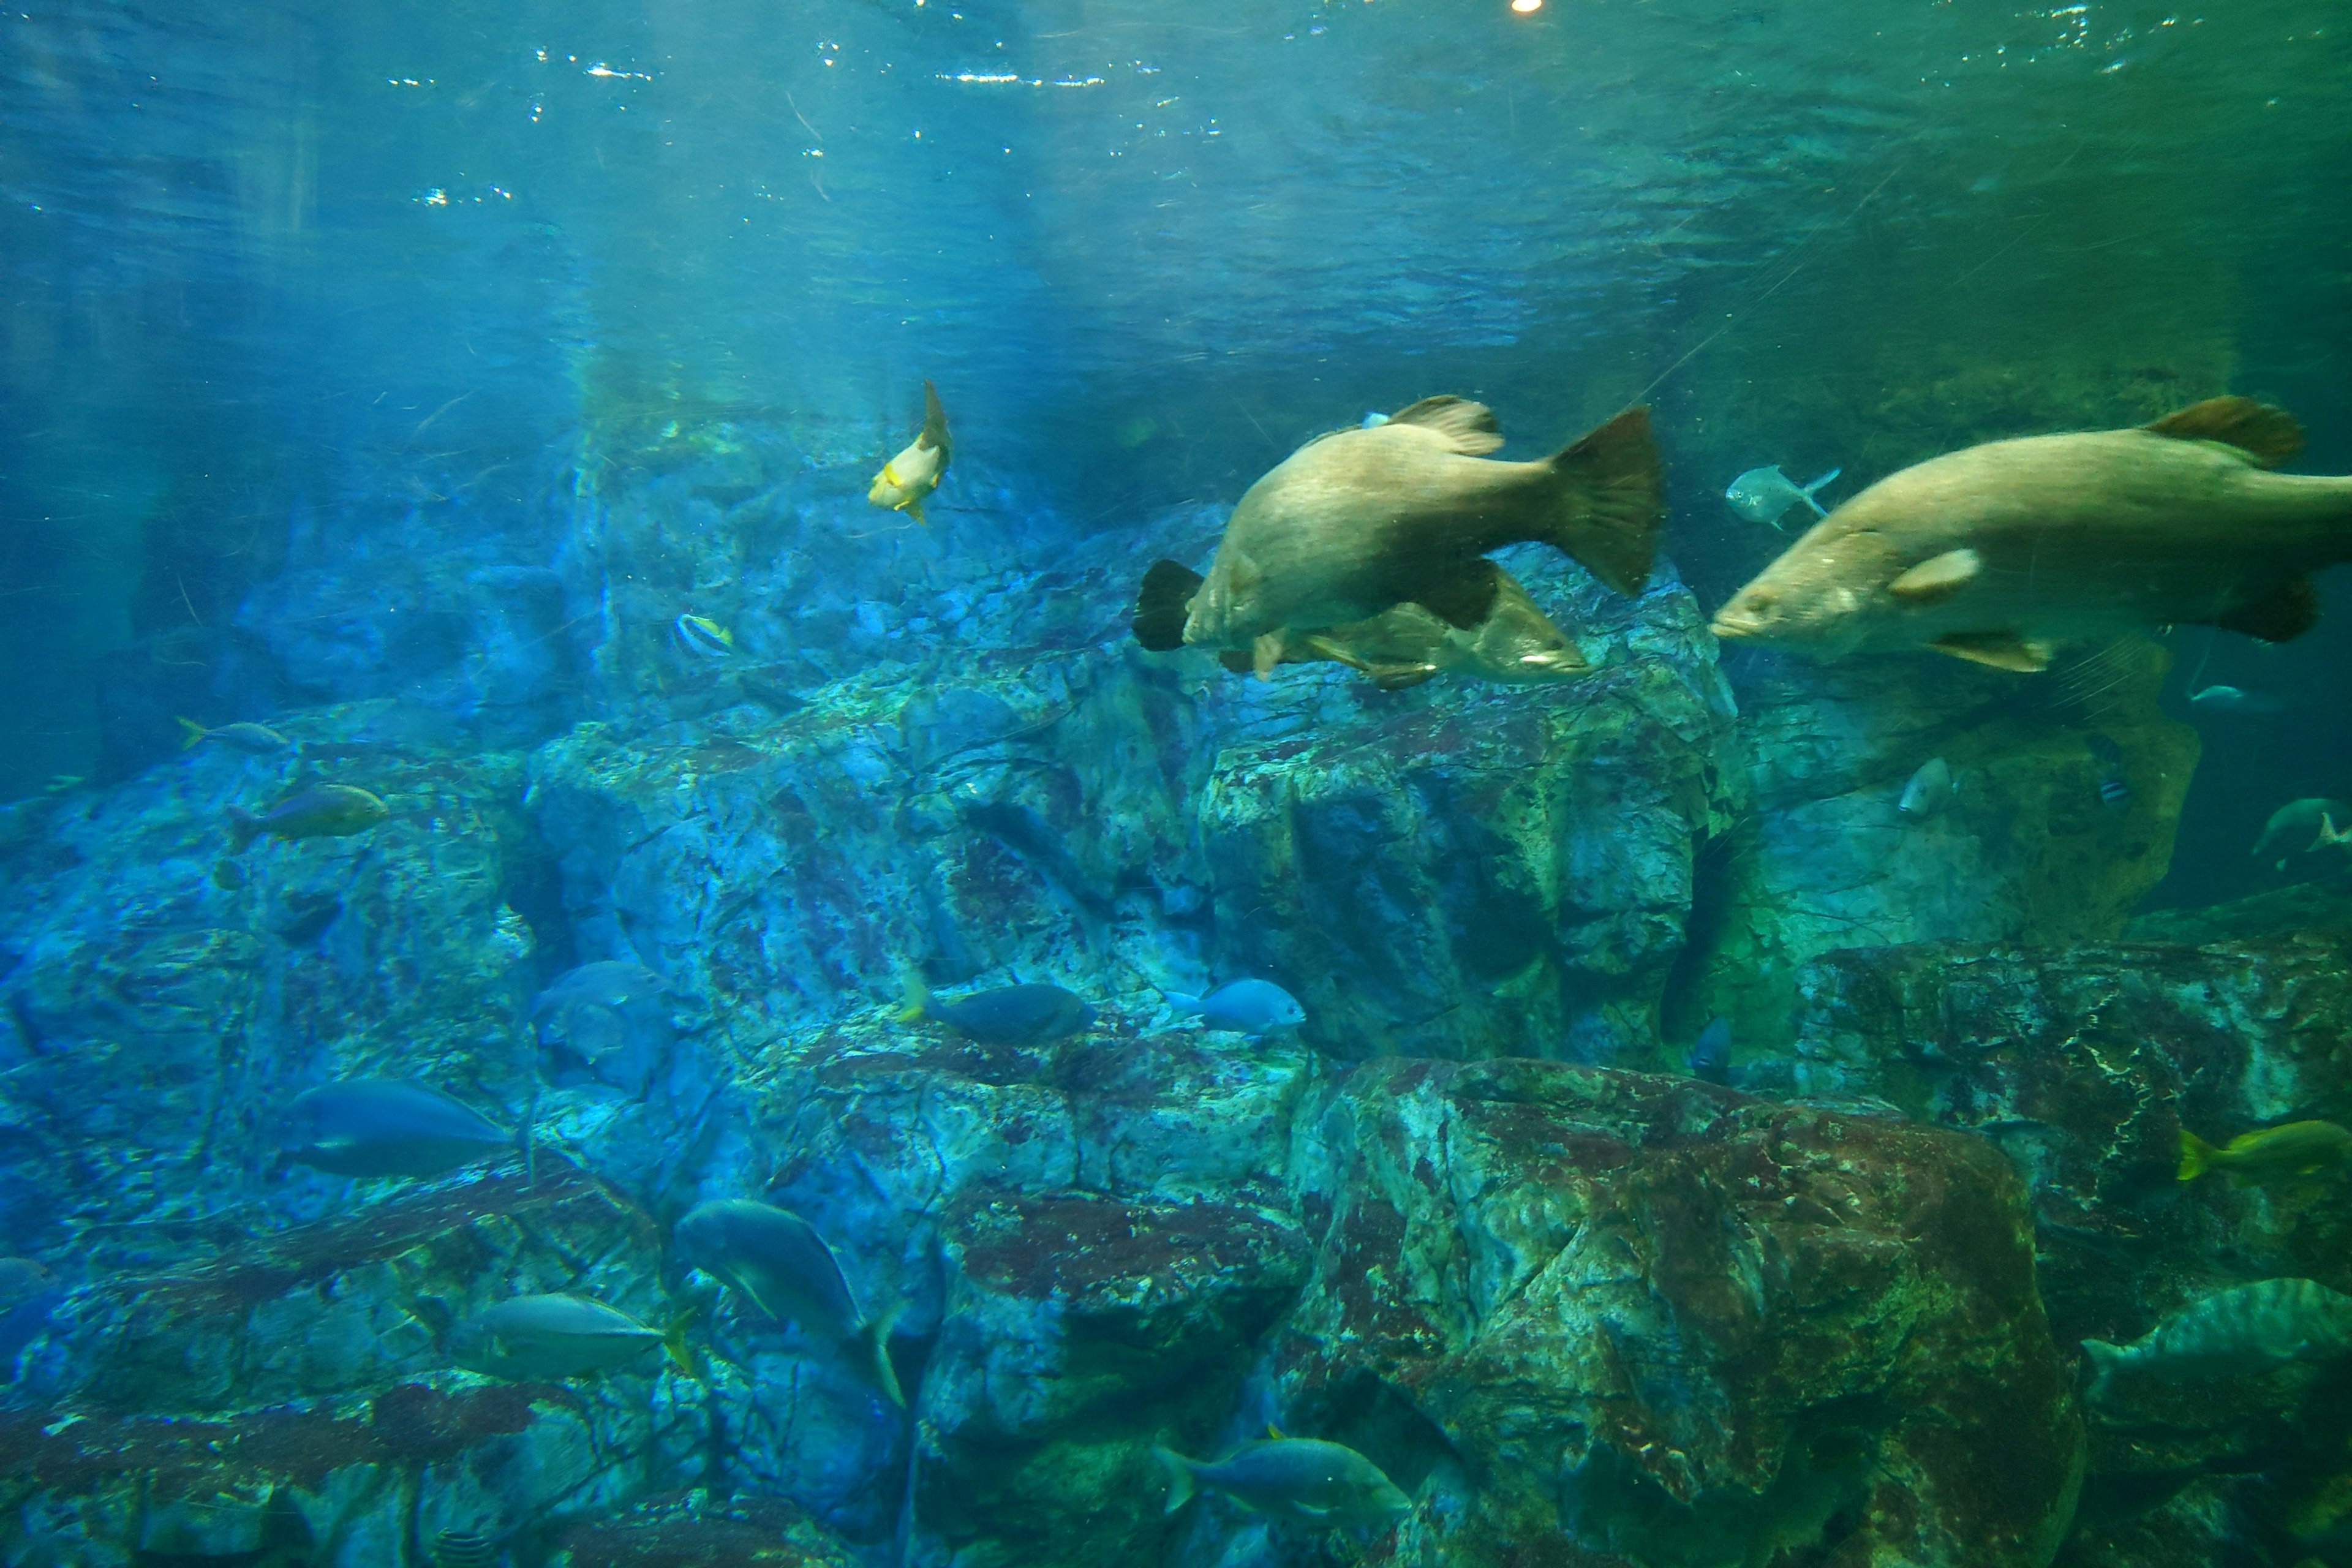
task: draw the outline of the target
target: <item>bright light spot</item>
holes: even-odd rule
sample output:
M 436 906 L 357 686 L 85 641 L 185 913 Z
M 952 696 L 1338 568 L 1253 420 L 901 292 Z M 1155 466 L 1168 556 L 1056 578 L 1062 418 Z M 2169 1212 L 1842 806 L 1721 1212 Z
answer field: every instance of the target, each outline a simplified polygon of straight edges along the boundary
M 1534 13 L 1541 8 L 1544 0 L 1510 0 L 1511 10 L 1523 15 Z

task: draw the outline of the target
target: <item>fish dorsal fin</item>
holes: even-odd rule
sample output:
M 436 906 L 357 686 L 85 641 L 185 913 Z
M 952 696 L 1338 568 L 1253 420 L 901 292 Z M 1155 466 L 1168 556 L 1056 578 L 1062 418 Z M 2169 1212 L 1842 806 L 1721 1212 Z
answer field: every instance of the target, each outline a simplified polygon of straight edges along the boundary
M 2036 673 L 2048 668 L 2053 652 L 2049 645 L 2011 633 L 1953 633 L 1937 639 L 1930 646 L 1937 650 L 1965 660 L 2021 673 Z
M 1888 584 L 1890 592 L 1912 606 L 1920 607 L 1939 604 L 1955 596 L 1982 574 L 1982 559 L 1974 549 L 1964 548 L 1943 552 L 1906 570 Z
M 2273 468 L 2294 456 L 2304 446 L 2304 433 L 2291 414 L 2242 396 L 2224 396 L 2203 401 L 2174 412 L 2144 427 L 2152 433 L 2178 439 L 2215 441 L 2246 452 L 2260 468 Z
M 949 437 L 946 417 L 935 385 L 927 378 L 924 383 L 925 403 L 925 423 L 915 443 L 921 449 L 940 448 L 943 450 L 949 446 Z
M 1486 405 L 1450 395 L 1424 398 L 1392 415 L 1388 422 L 1392 425 L 1418 425 L 1436 431 L 1446 437 L 1454 451 L 1468 456 L 1484 456 L 1504 445 L 1496 418 Z

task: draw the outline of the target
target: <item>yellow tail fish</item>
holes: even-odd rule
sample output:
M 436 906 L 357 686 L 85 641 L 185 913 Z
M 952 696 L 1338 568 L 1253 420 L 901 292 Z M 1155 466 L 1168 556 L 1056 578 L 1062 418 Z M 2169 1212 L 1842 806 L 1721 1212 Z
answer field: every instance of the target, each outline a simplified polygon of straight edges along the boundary
M 921 502 L 937 489 L 950 459 L 950 443 L 945 415 L 934 384 L 927 379 L 924 384 L 926 411 L 924 425 L 913 442 L 887 462 L 872 481 L 867 500 L 876 506 L 909 512 L 919 523 L 927 523 Z

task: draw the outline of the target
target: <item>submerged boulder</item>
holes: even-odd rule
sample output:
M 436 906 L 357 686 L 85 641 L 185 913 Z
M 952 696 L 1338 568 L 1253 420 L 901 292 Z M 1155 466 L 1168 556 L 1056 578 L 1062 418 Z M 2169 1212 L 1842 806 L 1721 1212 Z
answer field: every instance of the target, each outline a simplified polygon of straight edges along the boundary
M 1285 1430 L 1349 1442 L 1420 1499 L 1392 1548 L 1398 1560 L 1505 1564 L 1536 1552 L 1580 1563 L 1681 1568 L 1764 1563 L 1779 1549 L 1850 1563 L 2031 1568 L 2048 1562 L 2068 1521 L 2084 1458 L 2082 1423 L 2035 1289 L 2025 1193 L 1999 1153 L 1979 1142 L 1892 1120 L 1768 1103 L 1695 1082 L 1520 1060 L 1459 1065 L 1374 1061 L 1330 1092 L 1297 1169 L 1314 1210 L 1328 1215 L 1306 1297 L 1275 1349 L 1276 1393 Z

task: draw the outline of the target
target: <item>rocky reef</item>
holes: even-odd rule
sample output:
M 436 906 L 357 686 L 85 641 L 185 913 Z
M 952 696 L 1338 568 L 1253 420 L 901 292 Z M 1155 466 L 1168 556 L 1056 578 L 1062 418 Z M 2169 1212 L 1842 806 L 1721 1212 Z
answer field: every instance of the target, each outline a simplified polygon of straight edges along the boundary
M 1727 669 L 1672 569 L 1632 600 L 1528 552 L 1509 563 L 1599 667 L 1569 687 L 1379 690 L 1338 668 L 1289 667 L 1265 683 L 1129 642 L 1123 616 L 1139 562 L 1203 558 L 1221 517 L 1189 509 L 1036 561 L 989 514 L 926 531 L 866 511 L 844 477 L 780 434 L 723 426 L 574 493 L 557 553 L 525 537 L 436 558 L 425 533 L 383 555 L 465 616 L 445 637 L 383 645 L 323 565 L 289 570 L 251 614 L 286 630 L 287 749 L 257 757 L 211 742 L 120 781 L 0 807 L 0 1247 L 46 1264 L 56 1287 L 8 1317 L 0 1552 L 11 1563 L 668 1564 L 1555 1563 L 1566 1568 L 2170 1564 L 2168 1539 L 2326 1550 L 2340 1510 L 2342 1452 L 2326 1373 L 2276 1404 L 2135 1426 L 2077 1396 L 2078 1341 L 2132 1338 L 2200 1291 L 2285 1274 L 2352 1288 L 2329 1195 L 2175 1182 L 2178 1133 L 2343 1113 L 2341 942 L 2118 946 L 2132 905 L 2162 872 L 2196 744 L 2152 703 L 2164 654 L 2140 646 L 2043 701 L 2001 673 L 1911 659 L 1828 670 L 1754 658 Z M 811 1222 L 888 1339 L 904 1408 L 822 1336 L 770 1319 L 677 1257 L 669 1230 L 698 1202 L 760 1197 Z M 436 1181 L 334 1176 L 285 1163 L 277 1116 L 307 1086 L 357 1075 L 425 1079 L 519 1133 L 517 1153 Z M 1365 1454 L 1413 1500 L 1392 1525 L 1348 1532 L 1271 1522 L 1213 1494 L 1170 1514 L 1159 1447 L 1213 1458 L 1272 1426 Z M 453 1364 L 452 1325 L 509 1296 L 567 1291 L 686 1333 L 691 1370 L 652 1355 L 594 1379 L 500 1383 Z M 1098 1010 L 1093 1028 L 1043 1044 L 981 1044 L 898 1015 L 906 974 L 940 992 L 1023 981 L 1066 985 Z M 391 816 L 362 835 L 229 847 L 226 812 L 321 780 L 374 791 Z M 648 965 L 665 983 L 589 1043 L 530 1006 L 556 973 L 604 958 Z M 1305 1003 L 1306 1026 L 1257 1038 L 1202 1028 L 1166 1000 L 1243 974 L 1276 981 Z M 1711 1016 L 1733 1022 L 1729 1086 L 1691 1078 L 1683 1050 Z M 1940 755 L 1958 784 L 1932 817 L 1896 810 L 1906 780 Z M 724 656 L 678 639 L 689 612 L 730 628 Z

